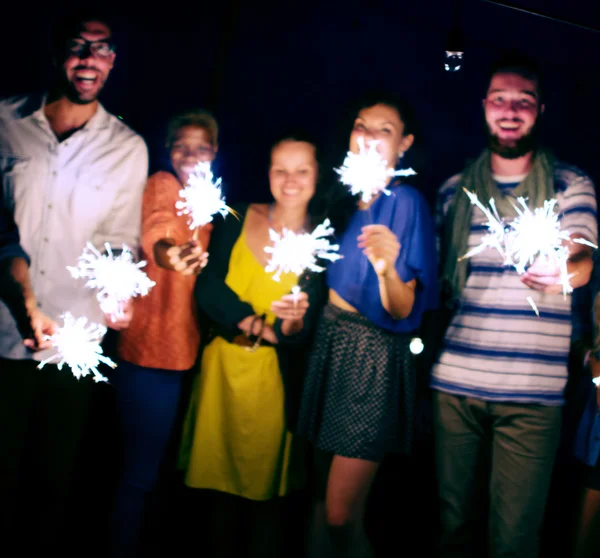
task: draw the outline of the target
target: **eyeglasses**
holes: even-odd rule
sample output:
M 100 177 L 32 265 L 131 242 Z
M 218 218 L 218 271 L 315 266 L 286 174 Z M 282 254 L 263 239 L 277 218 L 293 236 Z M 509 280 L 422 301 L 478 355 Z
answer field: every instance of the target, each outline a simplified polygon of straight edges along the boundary
M 66 45 L 68 52 L 74 55 L 80 56 L 89 49 L 89 52 L 93 55 L 99 58 L 107 58 L 114 52 L 115 48 L 110 42 L 105 40 L 93 41 L 89 41 L 82 38 L 74 38 L 68 40 Z

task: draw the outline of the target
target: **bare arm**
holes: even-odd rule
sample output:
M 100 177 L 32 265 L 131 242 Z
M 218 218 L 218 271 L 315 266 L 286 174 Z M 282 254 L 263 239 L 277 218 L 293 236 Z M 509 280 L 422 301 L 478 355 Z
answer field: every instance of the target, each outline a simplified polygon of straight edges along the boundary
M 395 267 L 401 247 L 397 237 L 390 229 L 382 225 L 370 225 L 362 228 L 362 234 L 358 237 L 359 245 L 369 259 L 374 268 L 379 280 L 379 288 L 382 305 L 387 312 L 395 319 L 403 319 L 410 315 L 415 299 L 416 279 L 404 283 L 397 273 Z
M 395 319 L 403 319 L 409 316 L 414 305 L 415 297 L 416 280 L 414 279 L 406 283 L 402 281 L 393 267 L 389 273 L 378 275 L 380 295 L 383 307 Z
M 2 262 L 2 274 L 6 287 L 3 291 L 2 297 L 15 319 L 18 328 L 24 340 L 24 344 L 31 349 L 41 349 L 49 347 L 50 343 L 45 337 L 52 335 L 57 327 L 56 323 L 39 310 L 30 280 L 27 260 L 21 257 L 15 257 Z

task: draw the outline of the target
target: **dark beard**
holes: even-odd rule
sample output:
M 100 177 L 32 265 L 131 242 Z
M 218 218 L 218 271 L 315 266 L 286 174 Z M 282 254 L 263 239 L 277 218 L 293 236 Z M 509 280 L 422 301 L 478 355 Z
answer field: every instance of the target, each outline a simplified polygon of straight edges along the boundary
M 486 126 L 488 145 L 491 151 L 505 159 L 511 160 L 519 158 L 535 150 L 538 145 L 538 126 L 536 122 L 527 135 L 509 144 L 502 143 L 496 135 L 492 134 L 488 126 Z
M 66 96 L 68 100 L 75 104 L 84 105 L 90 104 L 97 100 L 97 94 L 92 98 L 86 99 L 82 99 L 74 84 L 69 81 L 65 76 L 60 76 L 58 80 L 58 88 L 61 93 Z M 101 91 L 102 87 L 98 90 L 98 94 Z

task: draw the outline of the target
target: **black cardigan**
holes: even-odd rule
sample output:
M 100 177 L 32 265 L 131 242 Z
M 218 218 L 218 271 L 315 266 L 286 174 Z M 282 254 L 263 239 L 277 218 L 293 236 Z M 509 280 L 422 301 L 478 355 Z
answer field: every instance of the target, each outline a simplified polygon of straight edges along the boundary
M 232 250 L 241 233 L 249 205 L 241 204 L 232 207 L 239 215 L 239 219 L 230 214 L 224 219 L 217 217 L 211 236 L 209 248 L 209 263 L 198 277 L 195 286 L 195 297 L 199 308 L 200 318 L 204 331 L 209 324 L 213 332 L 229 341 L 241 332 L 236 325 L 245 317 L 256 314 L 251 305 L 240 300 L 237 295 L 225 282 Z M 305 272 L 299 279 L 299 285 L 304 293 L 308 294 L 309 306 L 304 319 L 304 326 L 301 332 L 290 336 L 283 335 L 281 331 L 281 320 L 275 320 L 274 329 L 279 342 L 275 347 L 278 357 L 284 388 L 286 417 L 288 429 L 293 429 L 297 415 L 303 377 L 309 350 L 316 323 L 327 297 L 327 291 L 324 273 Z

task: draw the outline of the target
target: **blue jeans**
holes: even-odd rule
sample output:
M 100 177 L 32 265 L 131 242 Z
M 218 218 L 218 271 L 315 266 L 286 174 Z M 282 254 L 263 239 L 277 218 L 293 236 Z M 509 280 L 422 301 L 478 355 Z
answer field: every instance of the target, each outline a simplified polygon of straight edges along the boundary
M 116 387 L 116 398 L 123 444 L 123 468 L 118 487 L 113 518 L 113 541 L 115 556 L 134 556 L 139 532 L 143 520 L 145 499 L 155 486 L 161 463 L 173 429 L 178 407 L 181 389 L 181 382 L 184 372 L 141 367 L 125 361 L 120 361 L 118 366 L 111 376 L 111 383 Z

